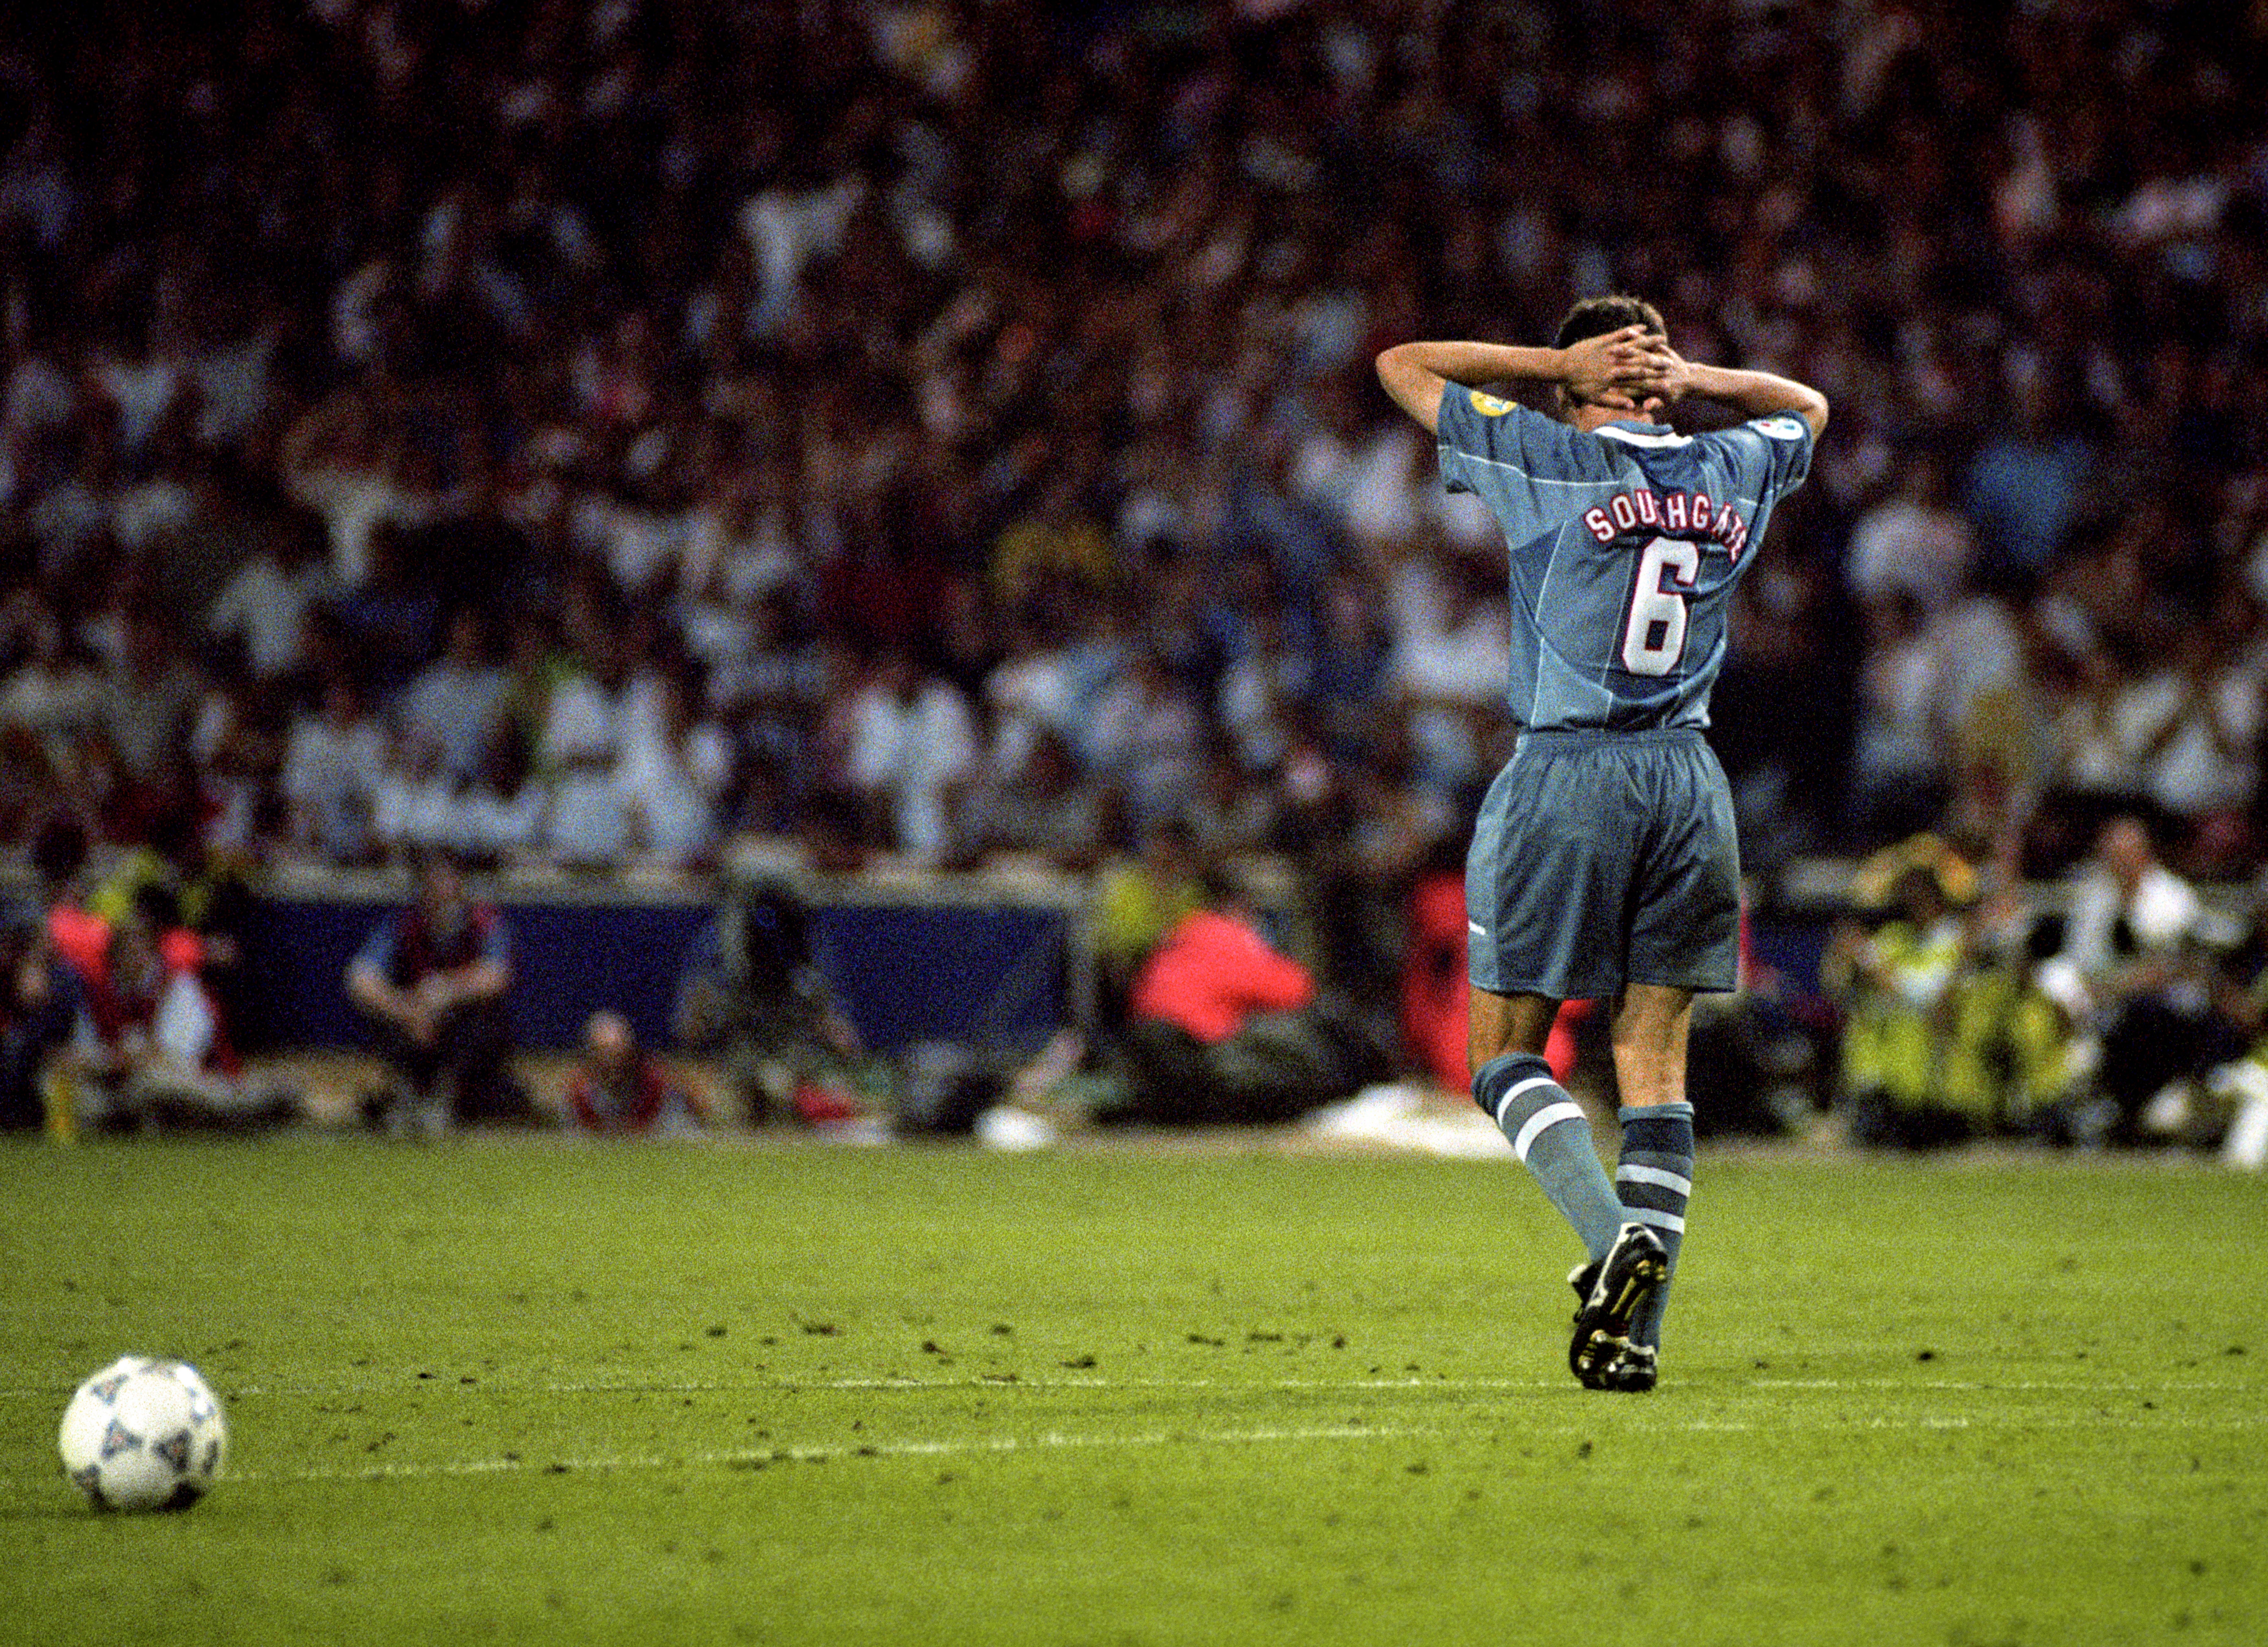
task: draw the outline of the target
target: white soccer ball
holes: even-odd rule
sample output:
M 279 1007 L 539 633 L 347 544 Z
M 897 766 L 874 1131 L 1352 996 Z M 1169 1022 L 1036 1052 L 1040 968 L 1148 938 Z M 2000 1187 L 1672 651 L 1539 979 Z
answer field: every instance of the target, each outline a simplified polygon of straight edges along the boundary
M 98 1508 L 136 1510 L 186 1509 L 203 1496 L 224 1466 L 227 1445 L 226 1424 L 220 1403 L 195 1368 L 178 1360 L 128 1355 L 91 1376 L 77 1390 L 63 1415 L 57 1439 L 63 1470 Z

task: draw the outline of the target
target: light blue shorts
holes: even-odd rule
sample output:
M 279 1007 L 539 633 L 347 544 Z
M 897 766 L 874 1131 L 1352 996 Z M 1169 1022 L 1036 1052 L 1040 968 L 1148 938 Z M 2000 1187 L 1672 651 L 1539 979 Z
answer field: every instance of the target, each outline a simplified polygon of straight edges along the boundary
M 1671 986 L 1703 992 L 1726 992 L 1736 986 L 1740 906 L 1738 848 L 1729 785 L 1697 728 L 1525 732 L 1481 808 L 1466 868 L 1469 971 L 1475 986 L 1499 994 L 1530 993 L 1554 1000 L 1611 998 L 1629 982 Z

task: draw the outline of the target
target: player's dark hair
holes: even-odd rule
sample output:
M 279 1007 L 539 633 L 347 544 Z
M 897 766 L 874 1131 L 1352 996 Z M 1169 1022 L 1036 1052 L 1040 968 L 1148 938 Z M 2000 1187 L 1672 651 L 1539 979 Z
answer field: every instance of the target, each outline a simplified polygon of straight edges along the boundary
M 1554 346 L 1562 350 L 1577 342 L 1633 325 L 1644 325 L 1656 334 L 1666 336 L 1666 326 L 1658 310 L 1648 302 L 1624 294 L 1608 294 L 1580 299 L 1567 313 L 1558 329 Z

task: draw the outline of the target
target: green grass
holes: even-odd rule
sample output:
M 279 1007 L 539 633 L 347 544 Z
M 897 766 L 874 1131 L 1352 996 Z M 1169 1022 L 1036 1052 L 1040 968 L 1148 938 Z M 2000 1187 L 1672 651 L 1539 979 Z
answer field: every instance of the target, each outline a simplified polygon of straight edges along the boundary
M 2137 1161 L 1907 1166 L 1705 1157 L 1660 1391 L 1642 1399 L 1586 1394 L 1563 1371 L 1571 1239 L 1511 1163 L 1086 1153 L 1012 1158 L 951 1151 L 465 1142 L 423 1150 L 298 1141 L 247 1147 L 9 1144 L 0 1169 L 0 1640 L 32 1642 L 1338 1643 L 2047 1643 L 2268 1640 L 2268 1335 L 2257 1318 L 2268 1200 L 2258 1180 Z M 96 1516 L 55 1472 L 53 1427 L 77 1378 L 129 1348 L 195 1358 L 230 1405 L 230 1475 L 188 1516 Z

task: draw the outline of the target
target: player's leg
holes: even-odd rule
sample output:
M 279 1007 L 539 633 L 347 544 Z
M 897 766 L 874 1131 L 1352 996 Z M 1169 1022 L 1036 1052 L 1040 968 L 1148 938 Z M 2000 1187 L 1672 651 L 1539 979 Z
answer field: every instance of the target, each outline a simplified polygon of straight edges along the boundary
M 1624 749 L 1600 741 L 1526 738 L 1479 809 L 1467 875 L 1475 1094 L 1583 1243 L 1588 1259 L 1571 1278 L 1580 1296 L 1569 1357 L 1571 1369 L 1588 1388 L 1616 1388 L 1605 1376 L 1629 1355 L 1629 1326 L 1663 1271 L 1660 1246 L 1646 1225 L 1627 1225 L 1622 1203 L 1599 1160 L 1587 1118 L 1554 1079 L 1542 1053 L 1560 1000 L 1615 995 L 1624 979 L 1623 931 L 1634 841 L 1645 831 Z
M 1664 1248 L 1668 1274 L 1632 1324 L 1631 1341 L 1649 1350 L 1658 1349 L 1661 1318 L 1683 1237 L 1695 1164 L 1693 1112 L 1685 1092 L 1686 1052 L 1693 992 L 1665 985 L 1631 984 L 1618 1002 L 1611 1030 L 1613 1057 L 1621 1093 L 1622 1147 L 1615 1179 L 1626 1218 L 1649 1226 Z
M 1687 1040 L 1694 993 L 1734 988 L 1739 959 L 1740 876 L 1736 831 L 1729 787 L 1704 740 L 1693 734 L 1656 744 L 1646 757 L 1652 823 L 1643 865 L 1634 880 L 1629 956 L 1631 982 L 1617 1001 L 1611 1037 L 1622 1098 L 1623 1143 L 1616 1176 L 1628 1215 L 1646 1224 L 1661 1240 L 1672 1272 L 1682 1241 L 1693 1173 L 1693 1113 L 1686 1099 Z M 1643 1353 L 1658 1348 L 1668 1287 L 1666 1283 L 1634 1323 L 1632 1340 Z
M 1622 1204 L 1600 1160 L 1587 1116 L 1554 1077 L 1542 1052 L 1559 1002 L 1532 993 L 1500 994 L 1476 986 L 1471 993 L 1469 1040 L 1475 1101 L 1498 1123 L 1520 1159 L 1580 1238 L 1592 1261 L 1604 1256 L 1624 1221 Z
M 1596 961 L 1594 933 L 1623 901 L 1616 869 L 1624 851 L 1603 849 L 1603 835 L 1584 824 L 1608 807 L 1586 780 L 1586 764 L 1530 750 L 1506 763 L 1479 808 L 1466 874 L 1470 993 L 1469 1045 L 1473 1093 L 1595 1261 L 1607 1251 L 1621 1223 L 1620 1204 L 1599 1157 L 1586 1116 L 1553 1076 L 1543 1052 L 1562 998 L 1611 992 L 1591 986 Z

